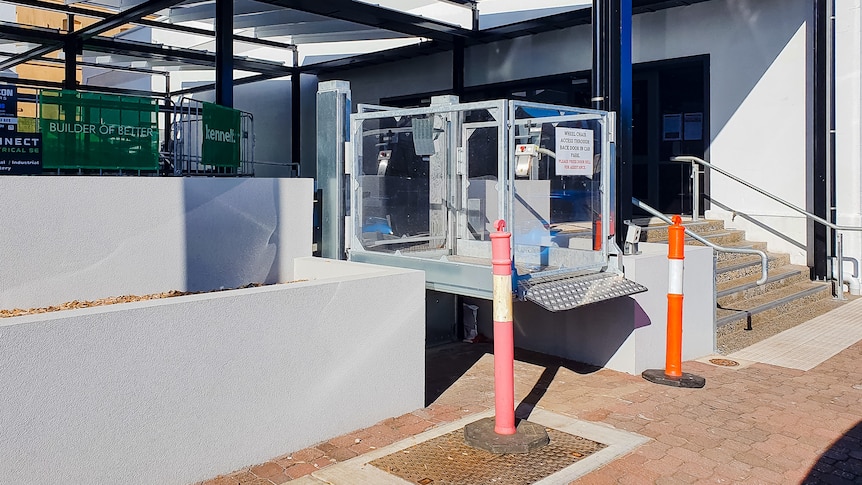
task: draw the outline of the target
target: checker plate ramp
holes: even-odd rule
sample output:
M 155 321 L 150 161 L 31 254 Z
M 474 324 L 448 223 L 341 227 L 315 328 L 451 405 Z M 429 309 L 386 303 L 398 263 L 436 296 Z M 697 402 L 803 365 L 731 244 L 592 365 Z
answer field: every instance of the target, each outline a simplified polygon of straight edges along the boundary
M 523 298 L 533 302 L 552 312 L 562 311 L 597 302 L 635 294 L 647 291 L 647 288 L 618 274 L 610 272 L 600 272 L 598 273 L 553 275 L 536 277 L 518 281 L 518 293 Z

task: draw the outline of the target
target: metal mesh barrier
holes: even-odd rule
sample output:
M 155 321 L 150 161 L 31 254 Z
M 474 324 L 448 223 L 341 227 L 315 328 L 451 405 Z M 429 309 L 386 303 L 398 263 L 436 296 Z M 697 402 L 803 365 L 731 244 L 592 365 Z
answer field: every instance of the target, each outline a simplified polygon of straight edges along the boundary
M 172 138 L 167 151 L 175 175 L 236 176 L 254 176 L 254 139 L 253 116 L 249 113 L 222 107 L 209 103 L 183 97 L 174 106 L 171 125 Z

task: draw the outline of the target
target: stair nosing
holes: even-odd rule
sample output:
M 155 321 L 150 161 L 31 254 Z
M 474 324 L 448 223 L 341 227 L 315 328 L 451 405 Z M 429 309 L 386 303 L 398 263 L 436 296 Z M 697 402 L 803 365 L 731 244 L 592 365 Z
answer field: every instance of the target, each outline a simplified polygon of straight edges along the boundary
M 739 319 L 743 318 L 747 315 L 755 315 L 769 310 L 783 304 L 818 293 L 822 291 L 828 290 L 828 286 L 821 285 L 817 285 L 781 298 L 763 304 L 747 310 L 742 310 L 724 309 L 736 312 L 735 313 L 716 319 L 716 328 L 719 328 Z

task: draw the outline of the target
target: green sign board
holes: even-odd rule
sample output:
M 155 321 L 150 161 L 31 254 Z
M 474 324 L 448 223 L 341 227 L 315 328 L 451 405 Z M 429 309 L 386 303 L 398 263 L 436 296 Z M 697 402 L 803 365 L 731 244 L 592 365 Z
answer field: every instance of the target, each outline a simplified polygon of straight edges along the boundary
M 240 123 L 241 116 L 240 111 L 210 103 L 203 103 L 202 113 L 203 127 L 202 162 L 205 165 L 228 167 L 240 167 L 240 142 L 241 138 Z
M 154 99 L 139 97 L 63 91 L 42 90 L 39 96 L 39 124 L 43 139 L 43 168 L 48 169 L 66 169 L 73 168 L 121 170 L 158 170 L 158 106 Z

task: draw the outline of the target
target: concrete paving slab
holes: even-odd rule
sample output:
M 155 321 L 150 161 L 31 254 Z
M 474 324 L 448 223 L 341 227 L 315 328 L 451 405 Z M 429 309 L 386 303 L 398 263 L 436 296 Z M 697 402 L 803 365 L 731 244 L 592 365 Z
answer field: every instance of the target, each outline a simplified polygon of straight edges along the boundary
M 858 299 L 802 324 L 728 355 L 731 360 L 742 359 L 805 371 L 812 369 L 862 339 L 862 299 Z

